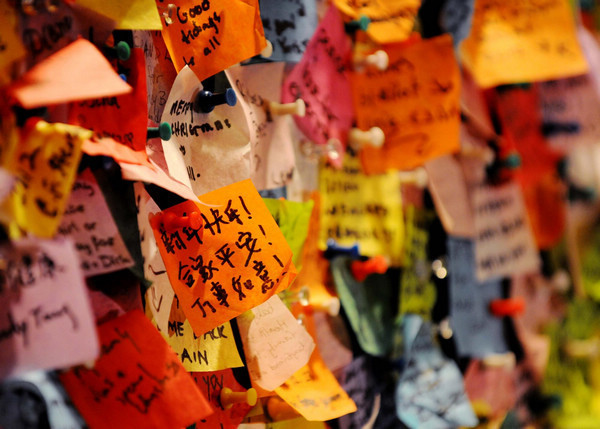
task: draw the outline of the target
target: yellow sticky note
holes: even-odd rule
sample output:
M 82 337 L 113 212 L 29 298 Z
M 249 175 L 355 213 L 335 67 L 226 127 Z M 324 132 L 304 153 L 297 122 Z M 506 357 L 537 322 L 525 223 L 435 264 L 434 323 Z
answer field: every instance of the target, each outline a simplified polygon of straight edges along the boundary
M 156 4 L 154 0 L 131 0 L 127 1 L 117 0 L 78 0 L 77 4 L 95 11 L 96 12 L 106 16 L 116 22 L 115 29 L 132 30 L 160 30 L 162 27 Z
M 397 265 L 402 261 L 403 229 L 400 180 L 397 174 L 392 172 L 368 176 L 362 173 L 358 158 L 346 156 L 341 171 L 325 166 L 321 168 L 320 175 L 321 209 L 321 223 L 319 247 L 325 250 L 327 239 L 332 238 L 341 246 L 352 246 L 357 241 L 361 255 L 368 256 L 387 255 L 393 264 Z
M 461 44 L 461 52 L 463 63 L 471 72 L 479 85 L 484 88 L 505 84 L 528 82 L 562 78 L 587 73 L 588 67 L 577 39 L 574 19 L 567 0 L 556 0 L 542 3 L 534 0 L 509 0 L 500 2 L 493 0 L 476 0 L 475 8 L 470 36 Z
M 16 9 L 7 2 L 0 3 L 0 28 L 4 29 L 0 35 L 0 85 L 8 84 L 10 80 L 9 71 L 9 66 L 15 61 L 25 55 L 25 51 L 22 42 L 17 33 L 17 26 L 18 22 Z
M 76 126 L 58 123 L 51 124 L 40 120 L 34 123 L 27 123 L 20 143 L 11 154 L 7 154 L 5 168 L 15 174 L 17 181 L 13 192 L 6 202 L 8 211 L 18 226 L 40 237 L 52 237 L 59 224 L 75 178 L 81 154 L 81 146 L 84 140 L 92 136 L 92 132 Z

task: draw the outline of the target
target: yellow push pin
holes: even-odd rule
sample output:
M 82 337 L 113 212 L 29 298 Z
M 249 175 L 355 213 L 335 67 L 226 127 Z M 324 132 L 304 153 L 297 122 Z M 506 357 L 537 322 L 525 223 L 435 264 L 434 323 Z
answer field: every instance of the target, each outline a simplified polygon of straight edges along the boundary
M 267 110 L 270 115 L 296 115 L 301 117 L 305 116 L 306 111 L 305 102 L 301 99 L 297 99 L 295 102 L 291 103 L 282 104 L 277 102 L 269 101 L 267 104 Z
M 258 397 L 257 392 L 253 387 L 244 392 L 235 392 L 226 387 L 221 390 L 220 396 L 220 400 L 221 404 L 224 409 L 230 409 L 234 404 L 243 403 L 252 406 L 256 405 Z

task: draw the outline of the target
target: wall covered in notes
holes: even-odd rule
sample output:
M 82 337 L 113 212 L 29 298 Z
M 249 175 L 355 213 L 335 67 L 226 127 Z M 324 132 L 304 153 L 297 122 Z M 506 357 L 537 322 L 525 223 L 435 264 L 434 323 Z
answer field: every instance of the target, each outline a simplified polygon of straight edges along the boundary
M 286 429 L 600 428 L 600 89 L 600 6 L 597 1 L 537 0 L 8 0 L 0 2 L 0 401 L 0 429 L 65 428 Z

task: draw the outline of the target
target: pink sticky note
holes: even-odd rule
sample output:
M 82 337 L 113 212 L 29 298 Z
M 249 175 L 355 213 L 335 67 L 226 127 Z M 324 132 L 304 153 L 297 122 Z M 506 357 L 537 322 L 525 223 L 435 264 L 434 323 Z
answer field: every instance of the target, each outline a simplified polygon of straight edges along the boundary
M 95 359 L 99 351 L 99 345 L 94 319 L 76 252 L 72 243 L 65 240 L 43 240 L 25 239 L 0 247 L 0 258 L 6 264 L 0 277 L 0 379 L 35 369 L 48 369 L 63 368 Z
M 288 103 L 300 98 L 306 103 L 306 117 L 294 117 L 296 124 L 305 135 L 315 143 L 324 144 L 331 139 L 337 139 L 345 145 L 348 132 L 352 124 L 353 114 L 351 90 L 348 72 L 351 62 L 351 40 L 345 32 L 340 14 L 333 4 L 327 12 L 309 43 L 301 60 L 285 80 L 282 90 L 282 102 Z

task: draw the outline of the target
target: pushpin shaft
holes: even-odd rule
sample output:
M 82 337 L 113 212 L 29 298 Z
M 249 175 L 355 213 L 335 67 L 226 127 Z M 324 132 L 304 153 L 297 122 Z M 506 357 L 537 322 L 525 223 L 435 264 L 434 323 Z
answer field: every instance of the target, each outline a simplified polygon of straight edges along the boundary
M 271 115 L 296 115 L 301 117 L 305 116 L 306 111 L 305 102 L 301 99 L 297 99 L 295 102 L 291 103 L 282 104 L 277 102 L 270 101 L 267 106 L 269 111 Z

